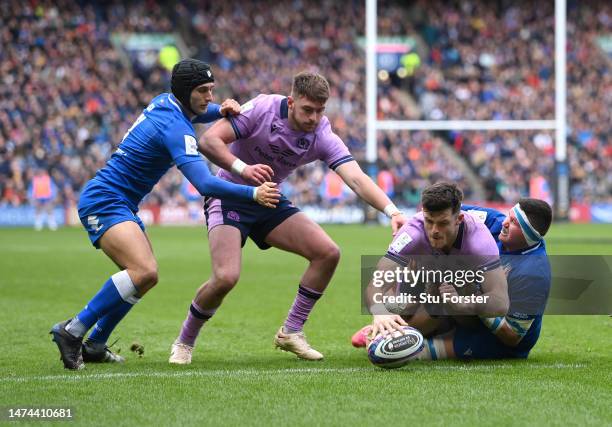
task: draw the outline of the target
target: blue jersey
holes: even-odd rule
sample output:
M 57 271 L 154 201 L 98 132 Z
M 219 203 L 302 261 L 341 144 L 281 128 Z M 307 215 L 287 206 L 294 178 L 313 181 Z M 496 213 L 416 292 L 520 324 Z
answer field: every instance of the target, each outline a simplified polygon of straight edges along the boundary
M 165 93 L 155 97 L 125 134 L 119 146 L 104 168 L 98 171 L 94 180 L 108 191 L 120 195 L 128 204 L 131 210 L 136 213 L 138 205 L 143 198 L 173 165 L 179 167 L 191 162 L 204 162 L 197 149 L 197 142 L 193 124 L 184 113 L 175 97 L 171 94 Z M 210 104 L 207 113 L 194 118 L 194 123 L 206 123 L 220 118 L 219 106 Z
M 506 216 L 497 210 L 475 206 L 463 205 L 462 209 L 486 224 L 498 245 L 502 264 L 507 276 L 510 307 L 505 319 L 514 331 L 524 337 L 513 350 L 519 353 L 526 353 L 534 346 L 540 334 L 542 319 L 551 286 L 551 272 L 544 240 L 528 248 L 518 251 L 506 251 L 499 239 L 502 224 Z

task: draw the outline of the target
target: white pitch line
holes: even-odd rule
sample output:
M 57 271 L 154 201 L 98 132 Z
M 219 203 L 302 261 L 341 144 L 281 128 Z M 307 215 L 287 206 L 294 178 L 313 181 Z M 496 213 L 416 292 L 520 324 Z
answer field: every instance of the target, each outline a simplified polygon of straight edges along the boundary
M 308 368 L 286 369 L 261 369 L 193 370 L 174 372 L 169 371 L 159 372 L 124 372 L 102 373 L 88 375 L 77 373 L 71 374 L 23 377 L 0 377 L 0 383 L 24 383 L 38 381 L 70 381 L 99 380 L 119 378 L 173 378 L 222 376 L 229 377 L 242 377 L 246 375 L 311 374 L 369 372 L 378 372 L 374 367 L 363 367 L 361 368 Z M 425 371 L 439 370 L 444 371 L 487 371 L 512 368 L 518 365 L 502 364 L 468 365 L 435 365 L 427 362 L 411 366 L 396 372 Z M 579 369 L 587 366 L 583 364 L 565 364 L 561 363 L 549 364 L 533 364 L 525 363 L 520 369 Z

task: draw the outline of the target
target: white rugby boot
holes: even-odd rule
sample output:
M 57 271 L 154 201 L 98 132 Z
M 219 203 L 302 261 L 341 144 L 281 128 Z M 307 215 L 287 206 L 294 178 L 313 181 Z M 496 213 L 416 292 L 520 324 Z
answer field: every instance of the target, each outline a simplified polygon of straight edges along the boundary
M 186 365 L 191 363 L 192 357 L 193 347 L 186 344 L 182 343 L 177 340 L 172 344 L 171 353 L 169 360 L 169 364 L 175 364 Z
M 309 345 L 303 332 L 303 331 L 292 333 L 287 333 L 283 332 L 283 327 L 281 327 L 275 337 L 274 342 L 276 347 L 284 351 L 294 353 L 300 358 L 306 360 L 310 360 L 314 361 L 321 360 L 325 357 L 321 353 L 314 349 Z

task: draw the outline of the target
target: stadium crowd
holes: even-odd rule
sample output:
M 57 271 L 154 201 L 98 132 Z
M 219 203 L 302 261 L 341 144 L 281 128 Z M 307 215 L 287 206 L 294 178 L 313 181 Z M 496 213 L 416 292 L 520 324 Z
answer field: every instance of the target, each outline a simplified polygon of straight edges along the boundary
M 304 0 L 289 2 L 214 2 L 189 0 L 161 7 L 150 1 L 94 3 L 69 1 L 12 1 L 0 2 L 0 204 L 19 205 L 28 203 L 27 189 L 37 168 L 48 170 L 58 189 L 58 203 L 73 205 L 83 184 L 100 169 L 144 106 L 157 94 L 168 90 L 168 71 L 159 65 L 145 70 L 132 66 L 110 37 L 115 32 L 167 32 L 178 28 L 186 44 L 193 47 L 191 55 L 214 63 L 217 86 L 216 101 L 231 97 L 243 102 L 260 93 L 288 93 L 294 71 L 314 67 L 328 78 L 333 92 L 326 110 L 334 128 L 358 160 L 365 159 L 365 56 L 356 39 L 364 34 L 365 12 L 362 1 L 345 2 Z M 469 2 L 414 1 L 400 4 L 387 0 L 379 3 L 379 35 L 411 35 L 418 39 L 422 60 L 411 76 L 380 81 L 378 118 L 429 119 L 552 119 L 554 115 L 554 23 L 552 2 L 541 3 L 473 0 Z M 378 135 L 379 183 L 398 202 L 415 205 L 421 188 L 442 178 L 459 181 L 469 195 L 470 189 L 461 171 L 451 165 L 439 146 L 449 144 L 484 181 L 488 199 L 511 201 L 529 192 L 531 176 L 550 176 L 553 166 L 553 141 L 551 132 L 418 132 L 382 132 Z M 612 26 L 611 6 L 601 2 L 570 3 L 568 18 L 568 99 L 570 158 L 573 198 L 583 201 L 612 200 L 612 142 L 609 137 L 612 106 L 612 80 L 608 59 L 595 44 L 596 36 L 610 33 Z M 333 177 L 321 164 L 296 173 L 283 189 L 298 204 L 312 203 L 325 205 L 354 198 L 335 189 Z M 183 204 L 182 178 L 178 172 L 166 175 L 147 201 Z

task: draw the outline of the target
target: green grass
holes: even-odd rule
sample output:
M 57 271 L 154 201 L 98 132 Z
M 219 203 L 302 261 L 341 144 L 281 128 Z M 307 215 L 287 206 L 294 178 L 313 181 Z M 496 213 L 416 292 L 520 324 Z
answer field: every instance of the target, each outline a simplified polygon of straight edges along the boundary
M 246 245 L 242 278 L 212 321 L 204 329 L 191 366 L 178 368 L 167 363 L 169 348 L 179 330 L 194 292 L 210 271 L 207 241 L 202 228 L 149 228 L 160 269 L 160 283 L 126 318 L 114 335 L 128 362 L 122 366 L 89 365 L 84 372 L 67 372 L 62 367 L 55 347 L 47 333 L 53 323 L 74 315 L 116 268 L 103 254 L 91 248 L 82 229 L 64 229 L 54 233 L 15 229 L 0 229 L 0 408 L 28 405 L 73 408 L 77 423 L 91 425 L 386 425 L 410 423 L 432 425 L 610 425 L 612 421 L 612 318 L 605 316 L 546 316 L 540 341 L 527 361 L 463 362 L 416 362 L 401 370 L 387 371 L 371 367 L 363 351 L 352 349 L 349 336 L 370 319 L 361 315 L 359 294 L 360 254 L 381 254 L 389 243 L 389 230 L 377 227 L 348 226 L 326 228 L 344 252 L 333 282 L 306 325 L 310 342 L 327 356 L 325 362 L 307 363 L 273 349 L 272 340 L 293 299 L 305 261 L 293 255 L 275 250 L 259 251 L 251 244 Z M 550 254 L 612 254 L 612 225 L 555 225 L 548 238 Z M 127 349 L 134 340 L 144 344 L 145 356 L 139 359 Z

